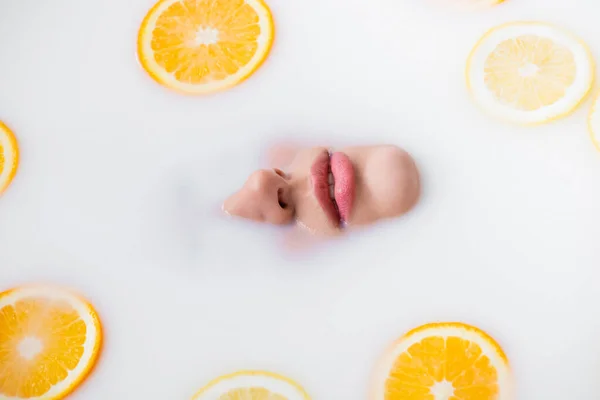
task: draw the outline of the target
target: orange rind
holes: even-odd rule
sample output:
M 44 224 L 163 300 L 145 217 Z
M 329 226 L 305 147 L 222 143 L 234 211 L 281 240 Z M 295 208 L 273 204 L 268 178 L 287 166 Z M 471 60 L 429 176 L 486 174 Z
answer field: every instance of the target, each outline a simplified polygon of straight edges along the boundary
M 16 174 L 19 162 L 19 153 L 18 144 L 16 138 L 10 129 L 5 124 L 0 121 L 0 195 L 6 190 L 13 180 Z

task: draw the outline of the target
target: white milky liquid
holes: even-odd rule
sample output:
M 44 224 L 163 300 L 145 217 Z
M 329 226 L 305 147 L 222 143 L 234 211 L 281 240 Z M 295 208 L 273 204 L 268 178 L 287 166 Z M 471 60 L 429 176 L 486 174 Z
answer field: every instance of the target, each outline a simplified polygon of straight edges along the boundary
M 537 18 L 561 23 L 585 38 L 596 52 L 600 47 L 597 3 L 586 0 L 512 0 L 493 10 L 462 14 L 415 0 L 270 0 L 277 26 L 277 42 L 267 63 L 246 83 L 226 93 L 207 97 L 181 97 L 155 84 L 136 63 L 136 30 L 153 1 L 0 0 L 0 117 L 15 130 L 22 147 L 22 162 L 16 181 L 0 201 L 0 288 L 35 281 L 50 281 L 78 288 L 95 303 L 106 327 L 107 340 L 100 366 L 73 399 L 185 399 L 217 375 L 240 369 L 265 369 L 287 374 L 304 385 L 314 399 L 365 400 L 373 364 L 389 342 L 417 324 L 441 320 L 460 320 L 478 325 L 500 340 L 515 368 L 518 399 L 593 399 L 597 392 L 597 366 L 600 359 L 600 275 L 600 159 L 586 135 L 587 103 L 574 115 L 553 125 L 530 129 L 510 127 L 487 118 L 471 102 L 465 88 L 463 69 L 469 50 L 489 27 L 506 21 Z M 286 139 L 315 136 L 334 142 L 396 143 L 411 151 L 421 169 L 424 189 L 421 203 L 408 217 L 295 256 L 278 249 L 284 231 L 231 220 L 220 215 L 220 203 L 260 162 L 259 151 L 278 135 Z

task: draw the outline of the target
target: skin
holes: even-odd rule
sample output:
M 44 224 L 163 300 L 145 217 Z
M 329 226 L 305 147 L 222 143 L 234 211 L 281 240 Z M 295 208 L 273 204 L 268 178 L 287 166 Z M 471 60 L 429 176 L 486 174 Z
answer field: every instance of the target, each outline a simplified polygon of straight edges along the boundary
M 361 146 L 336 149 L 349 157 L 354 170 L 356 186 L 353 206 L 345 227 L 336 226 L 330 221 L 314 195 L 310 171 L 315 159 L 329 149 L 325 147 L 295 148 L 289 147 L 281 147 L 272 152 L 272 164 L 285 168 L 260 169 L 252 173 L 240 190 L 229 197 L 223 204 L 223 209 L 227 214 L 256 221 L 278 225 L 296 224 L 314 234 L 329 236 L 337 235 L 351 228 L 369 225 L 381 220 L 398 217 L 406 213 L 414 207 L 420 195 L 420 178 L 415 162 L 407 152 L 394 145 L 382 145 L 378 146 Z

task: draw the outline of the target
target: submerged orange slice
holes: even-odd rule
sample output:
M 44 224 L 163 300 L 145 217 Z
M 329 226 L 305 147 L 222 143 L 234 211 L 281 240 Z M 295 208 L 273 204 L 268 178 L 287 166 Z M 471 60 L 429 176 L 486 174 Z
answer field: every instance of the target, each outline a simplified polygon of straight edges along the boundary
M 261 0 L 160 0 L 147 14 L 140 28 L 138 40 L 138 56 L 143 67 L 158 83 L 181 92 L 193 94 L 206 94 L 226 89 L 236 85 L 251 75 L 262 63 L 270 51 L 274 35 L 273 19 L 267 5 Z
M 15 136 L 7 126 L 0 121 L 0 194 L 5 191 L 12 181 L 16 173 L 19 159 L 19 154 L 17 142 Z
M 242 371 L 220 377 L 212 381 L 193 396 L 192 400 L 310 400 L 309 396 L 298 384 L 286 377 L 273 373 L 261 371 Z
M 508 361 L 500 346 L 489 336 L 477 328 L 461 323 L 435 323 L 422 326 L 409 332 L 393 344 L 379 365 L 375 375 L 374 400 L 506 400 L 512 398 L 512 388 Z
M 74 390 L 89 374 L 99 355 L 101 344 L 101 326 L 96 312 L 86 301 L 67 291 L 53 287 L 41 286 L 32 286 L 19 288 L 0 293 L 0 399 L 18 400 L 23 399 L 55 400 L 63 398 Z

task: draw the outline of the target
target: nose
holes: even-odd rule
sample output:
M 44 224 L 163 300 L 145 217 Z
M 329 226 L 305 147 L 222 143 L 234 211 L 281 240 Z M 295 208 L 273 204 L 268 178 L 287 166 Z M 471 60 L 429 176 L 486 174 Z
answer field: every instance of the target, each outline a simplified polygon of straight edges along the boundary
M 291 189 L 285 174 L 277 169 L 272 170 L 260 170 L 253 173 L 248 179 L 241 190 L 229 197 L 223 204 L 223 210 L 229 214 L 252 220 L 280 225 L 289 223 L 293 219 L 294 209 L 291 197 Z

